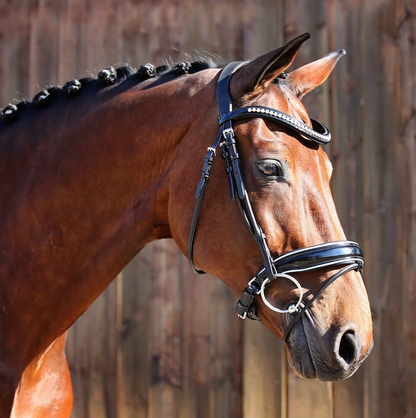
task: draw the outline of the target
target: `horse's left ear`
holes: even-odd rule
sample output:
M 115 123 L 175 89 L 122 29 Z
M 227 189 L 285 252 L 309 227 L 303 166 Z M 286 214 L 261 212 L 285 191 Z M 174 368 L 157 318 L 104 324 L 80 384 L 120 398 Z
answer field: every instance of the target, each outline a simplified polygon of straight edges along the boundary
M 288 74 L 286 81 L 288 82 L 292 90 L 297 96 L 300 99 L 306 94 L 317 87 L 326 80 L 334 68 L 339 59 L 347 53 L 343 49 L 338 51 L 333 52 L 318 60 L 301 67 Z
M 236 100 L 247 94 L 257 95 L 262 93 L 267 87 L 270 82 L 289 67 L 299 50 L 303 42 L 310 38 L 310 34 L 306 33 L 292 40 L 283 46 L 257 58 L 238 69 L 231 79 L 230 90 L 232 98 Z

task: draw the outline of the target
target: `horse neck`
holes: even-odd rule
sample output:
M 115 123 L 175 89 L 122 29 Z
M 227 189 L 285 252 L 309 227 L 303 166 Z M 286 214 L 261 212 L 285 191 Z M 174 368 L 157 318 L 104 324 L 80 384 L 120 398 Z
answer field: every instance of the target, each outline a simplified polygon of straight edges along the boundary
M 49 298 L 41 303 L 55 304 L 44 311 L 56 310 L 57 318 L 62 313 L 62 321 L 50 331 L 56 337 L 74 321 L 105 288 L 140 249 L 151 240 L 170 236 L 168 214 L 170 171 L 175 162 L 176 155 L 197 112 L 203 113 L 203 98 L 191 98 L 198 90 L 199 81 L 191 83 L 197 74 L 146 89 L 142 86 L 126 89 L 119 94 L 112 90 L 88 97 L 75 98 L 71 105 L 50 107 L 26 124 L 23 118 L 10 127 L 9 134 L 2 138 L 4 142 L 0 162 L 0 176 L 8 179 L 0 193 L 0 211 L 7 221 L 0 226 L 0 253 L 7 255 L 0 262 L 0 280 L 34 293 L 47 292 Z M 201 84 L 207 84 L 213 76 L 209 75 Z M 38 315 L 38 322 L 45 327 L 45 322 Z M 19 305 L 9 298 L 10 306 Z M 64 292 L 72 297 L 63 299 Z M 192 93 L 187 84 L 196 89 Z M 215 104 L 214 92 L 210 97 Z M 21 293 L 15 299 L 23 298 Z

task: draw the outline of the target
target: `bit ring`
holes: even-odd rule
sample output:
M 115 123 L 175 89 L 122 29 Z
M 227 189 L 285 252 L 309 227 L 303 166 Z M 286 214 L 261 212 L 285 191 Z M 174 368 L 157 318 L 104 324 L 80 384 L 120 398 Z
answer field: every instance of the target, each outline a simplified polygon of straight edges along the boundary
M 303 291 L 301 286 L 299 282 L 293 277 L 287 274 L 283 273 L 278 273 L 275 277 L 276 279 L 280 277 L 284 278 L 291 281 L 296 286 L 299 291 L 299 298 L 296 304 L 291 304 L 288 309 L 280 309 L 275 307 L 268 302 L 266 298 L 264 293 L 266 284 L 270 283 L 270 279 L 266 278 L 261 285 L 260 294 L 264 303 L 266 304 L 266 306 L 275 312 L 283 314 L 288 313 L 292 314 L 298 311 L 298 309 L 302 301 L 303 295 Z

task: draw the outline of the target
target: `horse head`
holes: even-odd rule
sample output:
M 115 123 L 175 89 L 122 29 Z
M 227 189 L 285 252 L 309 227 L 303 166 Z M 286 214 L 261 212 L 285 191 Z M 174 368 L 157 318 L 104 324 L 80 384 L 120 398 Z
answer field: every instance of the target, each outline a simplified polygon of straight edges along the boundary
M 294 59 L 301 45 L 310 36 L 306 34 L 250 62 L 236 64 L 216 77 L 217 96 L 220 106 L 220 133 L 213 146 L 209 147 L 197 194 L 197 206 L 191 225 L 191 232 L 188 242 L 188 255 L 197 272 L 205 271 L 221 279 L 241 298 L 237 309 L 243 318 L 258 319 L 277 336 L 285 339 L 289 360 L 295 372 L 302 377 L 319 379 L 325 381 L 344 379 L 352 375 L 370 352 L 372 345 L 372 322 L 369 302 L 360 272 L 363 262 L 358 245 L 347 241 L 338 217 L 330 189 L 332 166 L 320 143 L 328 142 L 330 137 L 325 127 L 310 118 L 301 101 L 302 97 L 326 80 L 344 51 L 337 51 L 289 73 L 284 73 Z M 230 200 L 226 176 L 212 161 L 221 148 L 232 192 Z M 200 120 L 201 136 L 205 144 L 213 129 L 204 129 L 208 122 Z M 176 240 L 184 251 L 186 240 L 183 234 Z M 197 172 L 200 167 L 195 161 L 189 168 L 189 173 Z M 190 224 L 189 214 L 178 217 Z M 172 223 L 173 236 L 180 229 Z

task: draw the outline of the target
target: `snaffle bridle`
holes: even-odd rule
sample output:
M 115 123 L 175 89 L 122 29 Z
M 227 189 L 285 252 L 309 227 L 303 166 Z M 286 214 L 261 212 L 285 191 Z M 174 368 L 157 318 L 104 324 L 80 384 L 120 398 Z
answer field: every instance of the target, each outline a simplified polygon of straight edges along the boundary
M 212 146 L 208 147 L 201 176 L 195 196 L 197 201 L 190 229 L 188 244 L 188 258 L 192 269 L 195 273 L 204 274 L 202 270 L 196 268 L 193 261 L 193 249 L 196 229 L 205 191 L 208 183 L 211 167 L 216 155 L 216 151 L 219 145 L 226 165 L 226 171 L 229 181 L 231 199 L 236 200 L 246 224 L 259 248 L 264 265 L 256 274 L 245 289 L 241 298 L 237 303 L 236 309 L 239 317 L 260 320 L 256 313 L 254 302 L 255 296 L 260 295 L 266 305 L 275 312 L 294 315 L 285 331 L 284 340 L 286 342 L 290 332 L 295 324 L 324 290 L 338 278 L 352 270 L 362 271 L 364 263 L 363 254 L 358 244 L 351 241 L 343 241 L 331 242 L 304 248 L 285 253 L 276 258 L 272 259 L 266 238 L 254 215 L 240 169 L 240 165 L 233 128 L 232 121 L 243 118 L 261 118 L 274 120 L 307 139 L 322 144 L 326 144 L 331 140 L 331 135 L 325 126 L 316 120 L 311 119 L 313 129 L 291 116 L 280 111 L 262 106 L 251 106 L 233 110 L 229 87 L 232 74 L 248 62 L 232 62 L 223 69 L 218 79 L 216 94 L 220 112 L 219 122 L 220 130 L 216 139 Z M 264 293 L 269 284 L 279 278 L 283 278 L 291 281 L 299 291 L 298 302 L 290 304 L 287 309 L 279 309 L 270 304 L 267 300 Z M 300 283 L 288 273 L 296 273 L 336 267 L 343 268 L 328 279 L 309 301 L 303 301 L 303 292 Z

